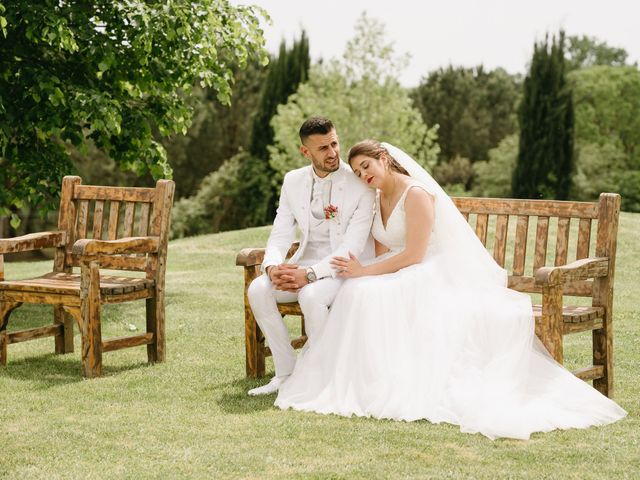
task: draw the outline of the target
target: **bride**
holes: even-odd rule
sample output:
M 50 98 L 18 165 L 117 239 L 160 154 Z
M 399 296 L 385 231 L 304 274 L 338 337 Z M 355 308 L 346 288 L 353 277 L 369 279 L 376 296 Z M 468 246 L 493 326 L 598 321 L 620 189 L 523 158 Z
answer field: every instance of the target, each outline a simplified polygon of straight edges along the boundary
M 356 257 L 334 259 L 333 265 L 346 280 L 335 300 L 324 328 L 304 349 L 291 376 L 281 386 L 275 404 L 279 408 L 410 421 L 422 419 L 459 425 L 462 432 L 480 433 L 492 439 L 502 437 L 528 439 L 531 433 L 608 424 L 626 416 L 626 411 L 555 362 L 536 337 L 530 297 L 506 288 L 507 272 L 498 266 L 437 182 L 403 151 L 389 144 L 368 140 L 356 144 L 349 152 L 349 163 L 358 177 L 378 192 L 372 233 L 376 244 L 376 260 L 362 265 Z

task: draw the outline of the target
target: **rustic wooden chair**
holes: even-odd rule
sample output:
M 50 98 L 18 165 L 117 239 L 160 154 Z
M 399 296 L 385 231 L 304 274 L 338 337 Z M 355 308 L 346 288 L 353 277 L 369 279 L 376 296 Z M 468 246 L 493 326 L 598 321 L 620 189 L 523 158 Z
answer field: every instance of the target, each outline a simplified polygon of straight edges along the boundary
M 162 362 L 165 358 L 165 273 L 169 224 L 174 192 L 174 181 L 159 180 L 154 188 L 135 188 L 92 186 L 82 185 L 79 177 L 65 176 L 62 183 L 58 227 L 59 231 L 36 233 L 10 239 L 0 239 L 0 365 L 6 365 L 8 344 L 51 336 L 55 336 L 55 353 L 73 353 L 73 319 L 77 322 L 81 333 L 83 374 L 88 378 L 100 376 L 102 367 L 102 353 L 123 348 L 147 345 L 148 362 Z M 102 340 L 100 314 L 101 305 L 146 299 L 146 333 L 137 335 L 107 340 Z M 12 281 L 4 281 L 3 254 L 55 247 L 53 271 L 38 278 Z M 54 322 L 51 326 L 8 332 L 7 327 L 10 313 L 24 303 L 53 305 Z M 144 277 L 101 275 L 100 268 L 146 272 Z M 74 267 L 80 267 L 80 274 L 72 272 Z M 122 222 L 121 209 L 125 215 Z M 108 206 L 108 221 L 105 215 Z
M 456 206 L 473 227 L 479 239 L 493 254 L 495 260 L 509 271 L 509 288 L 531 294 L 541 294 L 541 304 L 534 306 L 535 332 L 556 360 L 563 364 L 563 335 L 592 330 L 592 364 L 573 372 L 580 378 L 593 381 L 594 387 L 609 397 L 613 397 L 613 353 L 612 308 L 620 198 L 618 194 L 602 193 L 598 202 L 579 202 L 478 198 L 453 198 Z M 271 352 L 264 344 L 264 337 L 256 323 L 249 305 L 246 293 L 249 283 L 259 275 L 264 249 L 246 248 L 237 255 L 236 264 L 244 267 L 245 289 L 245 330 L 246 372 L 249 377 L 264 376 L 264 360 Z M 575 245 L 575 261 L 568 263 L 571 222 L 577 222 L 577 237 Z M 284 315 L 301 315 L 299 304 L 279 304 L 280 313 Z M 564 297 L 590 297 L 590 306 L 577 306 L 565 304 Z M 532 261 L 527 261 L 527 248 L 530 226 L 535 225 L 534 249 Z M 510 230 L 513 235 L 513 259 L 510 265 L 505 261 Z M 548 254 L 551 226 L 555 227 L 555 251 L 553 255 Z M 304 323 L 302 321 L 302 334 L 291 342 L 297 348 L 305 344 Z M 515 221 L 515 228 L 509 229 L 509 221 Z M 488 235 L 490 225 L 495 225 L 492 235 Z

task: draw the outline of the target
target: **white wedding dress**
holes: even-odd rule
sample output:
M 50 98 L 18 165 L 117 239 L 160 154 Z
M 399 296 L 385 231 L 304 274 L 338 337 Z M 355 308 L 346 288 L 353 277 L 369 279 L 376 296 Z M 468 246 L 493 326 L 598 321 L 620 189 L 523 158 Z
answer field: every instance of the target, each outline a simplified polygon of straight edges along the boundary
M 555 362 L 535 336 L 530 296 L 506 288 L 506 277 L 498 278 L 505 272 L 495 264 L 470 265 L 464 281 L 456 270 L 451 244 L 465 235 L 459 232 L 454 238 L 443 235 L 452 233 L 451 226 L 439 221 L 438 215 L 454 215 L 453 210 L 436 209 L 435 224 L 423 262 L 390 274 L 363 277 L 346 280 L 332 306 L 326 325 L 303 349 L 293 373 L 280 388 L 275 404 L 279 408 L 410 421 L 422 419 L 459 425 L 462 432 L 481 433 L 492 439 L 502 437 L 528 439 L 531 433 L 608 424 L 627 415 L 622 408 Z M 378 261 L 404 250 L 406 229 L 404 204 L 407 188 L 383 227 L 377 200 L 372 235 L 391 250 Z M 450 201 L 439 187 L 413 181 L 412 188 L 425 188 L 436 197 L 436 204 Z M 485 275 L 486 281 L 477 284 L 475 275 Z M 469 243 L 465 252 L 476 247 Z M 456 219 L 456 228 L 463 228 Z

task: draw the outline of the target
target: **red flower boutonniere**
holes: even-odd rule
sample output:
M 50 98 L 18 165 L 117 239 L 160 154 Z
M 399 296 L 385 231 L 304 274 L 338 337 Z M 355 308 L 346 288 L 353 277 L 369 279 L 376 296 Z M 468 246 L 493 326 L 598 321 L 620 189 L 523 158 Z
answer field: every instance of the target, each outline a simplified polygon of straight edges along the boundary
M 328 220 L 333 219 L 337 216 L 338 211 L 338 207 L 331 204 L 329 204 L 324 208 L 325 218 L 326 219 Z

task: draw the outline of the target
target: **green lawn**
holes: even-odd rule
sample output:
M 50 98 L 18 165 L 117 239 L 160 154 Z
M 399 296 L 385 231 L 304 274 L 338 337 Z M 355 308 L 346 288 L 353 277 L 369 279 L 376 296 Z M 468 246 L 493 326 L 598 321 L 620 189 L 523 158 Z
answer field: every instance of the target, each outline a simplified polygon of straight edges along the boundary
M 535 434 L 530 441 L 500 440 L 493 442 L 480 435 L 461 434 L 456 426 L 346 418 L 288 411 L 273 408 L 274 397 L 248 397 L 245 391 L 263 382 L 244 379 L 242 271 L 233 263 L 240 247 L 264 245 L 270 229 L 262 228 L 178 240 L 170 244 L 167 281 L 168 357 L 167 363 L 147 367 L 145 347 L 105 353 L 103 378 L 87 381 L 81 379 L 80 340 L 76 334 L 76 354 L 54 356 L 52 338 L 9 346 L 9 364 L 0 370 L 0 478 L 506 478 L 638 478 L 640 474 L 640 390 L 637 379 L 640 362 L 640 303 L 637 296 L 640 283 L 640 214 L 621 214 L 615 298 L 615 371 L 616 399 L 630 414 L 625 420 L 606 427 Z M 103 316 L 103 333 L 106 337 L 126 335 L 132 327 L 144 328 L 143 302 L 107 307 Z M 25 306 L 13 313 L 10 330 L 49 323 L 50 308 Z M 581 334 L 564 342 L 568 365 L 574 366 L 588 358 L 588 336 Z M 51 262 L 7 263 L 7 278 L 18 278 L 50 270 Z

